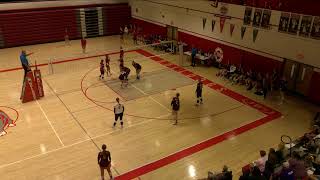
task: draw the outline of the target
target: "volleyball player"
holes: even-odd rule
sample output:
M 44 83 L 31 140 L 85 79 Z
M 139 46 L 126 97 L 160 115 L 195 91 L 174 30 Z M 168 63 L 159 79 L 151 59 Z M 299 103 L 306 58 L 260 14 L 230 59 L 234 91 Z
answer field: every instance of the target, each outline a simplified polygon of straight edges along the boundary
M 106 68 L 107 70 L 107 76 L 111 76 L 112 74 L 111 75 L 110 64 L 110 58 L 107 54 L 105 57 Z
M 105 69 L 103 60 L 101 60 L 100 65 L 100 74 L 99 79 L 104 79 Z
M 114 179 L 113 178 L 111 170 L 111 153 L 105 149 L 107 148 L 105 144 L 103 144 L 102 146 L 102 150 L 103 151 L 99 152 L 98 157 L 98 163 L 100 167 L 101 175 L 101 179 L 104 180 L 104 171 L 106 168 L 110 177 L 110 179 Z
M 123 59 L 124 57 L 124 51 L 122 46 L 120 46 L 120 59 Z
M 85 52 L 86 54 L 86 48 L 87 42 L 85 38 L 86 37 L 82 37 L 81 42 L 81 46 L 84 54 Z
M 126 81 L 125 78 L 125 72 L 123 71 L 121 71 L 119 77 L 119 78 L 121 82 L 121 87 L 122 89 Z
M 132 64 L 136 71 L 136 79 L 140 79 L 140 73 L 142 68 L 140 64 L 139 64 L 134 61 L 132 61 Z
M 203 103 L 202 94 L 203 84 L 200 78 L 199 78 L 196 89 L 195 93 L 196 92 L 197 101 L 196 105 L 198 106 L 198 105 Z
M 116 100 L 117 104 L 114 107 L 115 120 L 113 126 L 114 127 L 115 127 L 118 119 L 120 118 L 121 127 L 123 127 L 123 120 L 124 106 L 120 103 L 120 99 L 118 98 L 116 98 Z
M 178 112 L 180 108 L 180 103 L 179 98 L 180 94 L 178 92 L 175 97 L 174 96 L 171 102 L 172 109 L 173 119 L 175 122 L 173 125 L 177 125 L 178 123 Z

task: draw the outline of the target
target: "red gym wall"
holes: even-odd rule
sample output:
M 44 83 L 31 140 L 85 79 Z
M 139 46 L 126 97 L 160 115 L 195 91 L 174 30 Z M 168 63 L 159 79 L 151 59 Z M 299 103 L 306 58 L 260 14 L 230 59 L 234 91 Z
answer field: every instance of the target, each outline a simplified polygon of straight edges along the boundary
M 0 46 L 0 48 L 17 46 L 59 41 L 64 40 L 65 30 L 67 27 L 70 39 L 76 39 L 81 37 L 80 24 L 78 16 L 79 12 L 79 8 L 84 8 L 103 7 L 104 21 L 104 35 L 109 35 L 118 34 L 120 25 L 128 24 L 130 20 L 130 7 L 126 2 L 121 4 L 99 4 L 82 6 L 62 7 L 53 8 L 55 7 L 36 9 L 14 10 L 4 11 L 0 11 L 0 29 L 1 37 L 3 42 Z

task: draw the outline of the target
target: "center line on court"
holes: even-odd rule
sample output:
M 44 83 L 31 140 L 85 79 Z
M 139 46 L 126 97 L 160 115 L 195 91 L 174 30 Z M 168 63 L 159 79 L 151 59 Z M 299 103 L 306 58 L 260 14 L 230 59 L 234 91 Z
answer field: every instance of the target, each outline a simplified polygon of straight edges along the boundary
M 48 122 L 49 124 L 56 136 L 63 147 L 65 146 L 58 134 L 53 126 L 51 122 L 44 111 L 42 107 L 38 101 L 37 99 L 36 102 L 40 109 L 42 113 Z

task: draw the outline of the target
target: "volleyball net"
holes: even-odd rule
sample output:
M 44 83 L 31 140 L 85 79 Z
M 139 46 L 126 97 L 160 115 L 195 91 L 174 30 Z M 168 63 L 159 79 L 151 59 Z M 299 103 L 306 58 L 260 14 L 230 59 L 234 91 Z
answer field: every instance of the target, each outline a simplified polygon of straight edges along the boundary
M 80 48 L 78 52 L 68 53 L 63 48 L 59 49 L 53 50 L 51 58 L 49 56 L 46 63 L 48 68 L 42 70 L 47 71 L 42 74 L 48 75 L 70 72 L 69 73 L 86 71 L 95 67 L 99 67 L 99 62 L 104 59 L 107 54 L 110 58 L 111 67 L 117 65 L 120 57 L 120 44 L 113 47 L 109 48 L 101 48 L 93 50 L 88 49 L 86 53 L 82 53 Z M 130 45 L 122 45 L 124 52 L 124 63 L 135 60 L 142 63 L 153 57 L 170 58 L 179 58 L 174 55 L 177 51 L 177 47 L 174 41 L 163 41 L 157 43 L 137 45 L 136 46 Z M 148 57 L 140 53 L 137 53 L 138 51 L 143 52 L 147 52 L 149 53 Z

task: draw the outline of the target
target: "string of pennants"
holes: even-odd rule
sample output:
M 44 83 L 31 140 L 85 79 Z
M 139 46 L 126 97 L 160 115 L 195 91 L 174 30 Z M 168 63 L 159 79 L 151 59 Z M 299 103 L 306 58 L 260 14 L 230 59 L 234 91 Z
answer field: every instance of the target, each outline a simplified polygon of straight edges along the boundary
M 226 20 L 226 18 L 224 17 L 220 17 L 220 33 L 222 33 L 223 32 Z M 255 42 L 257 38 L 259 30 L 255 28 L 253 30 L 253 42 Z M 243 39 L 246 32 L 247 28 L 246 26 L 242 26 L 241 29 L 241 39 Z M 232 24 L 231 22 L 230 27 L 230 36 L 232 37 L 235 27 L 235 24 Z M 215 28 L 216 22 L 216 20 L 212 20 L 211 23 L 211 31 L 213 32 Z M 202 24 L 203 22 L 202 26 L 204 30 L 206 28 L 207 18 L 202 18 Z

